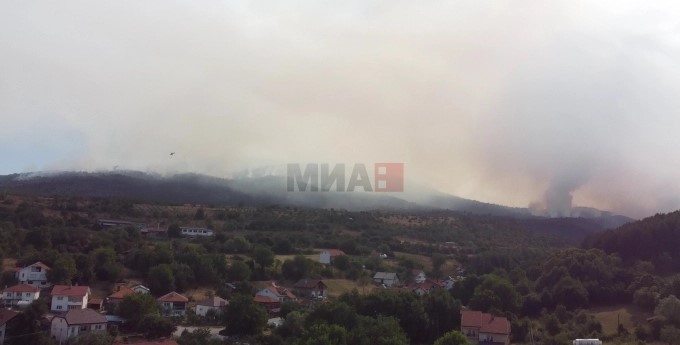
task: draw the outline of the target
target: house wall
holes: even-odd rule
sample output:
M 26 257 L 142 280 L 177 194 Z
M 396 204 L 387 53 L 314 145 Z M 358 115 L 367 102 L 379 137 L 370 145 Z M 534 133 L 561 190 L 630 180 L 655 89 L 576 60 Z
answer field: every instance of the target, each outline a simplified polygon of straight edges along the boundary
M 160 302 L 162 314 L 165 316 L 184 316 L 186 313 L 186 303 L 176 302 L 162 302 L 161 304 Z
M 478 338 L 480 342 L 488 342 L 488 341 L 492 342 L 496 342 L 500 343 L 509 344 L 509 337 L 510 336 L 501 334 L 485 333 L 479 333 L 479 338 Z
M 331 262 L 331 257 L 329 252 L 327 251 L 322 251 L 320 254 L 319 262 L 323 264 L 330 264 Z
M 18 305 L 16 304 L 20 301 L 34 302 L 33 301 L 39 298 L 39 292 L 4 292 L 3 295 L 4 304 L 6 305 L 13 306 Z
M 426 275 L 422 272 L 418 274 L 414 279 L 416 283 L 423 283 L 426 279 Z
M 28 266 L 23 268 L 16 273 L 16 276 L 20 284 L 27 284 L 39 288 L 45 288 L 51 286 L 51 285 L 48 281 L 45 269 L 41 267 L 37 266 Z M 33 272 L 34 267 L 40 270 L 39 272 Z
M 217 307 L 211 307 L 199 305 L 197 305 L 196 308 L 196 314 L 200 316 L 206 316 L 207 312 L 212 309 L 213 311 L 214 309 L 217 314 L 221 313 L 221 308 Z
M 62 296 L 56 295 L 52 296 L 52 300 L 51 311 L 58 312 L 65 312 L 71 309 L 84 309 L 87 307 L 88 295 L 83 296 L 82 298 L 76 297 Z
M 461 332 L 467 337 L 470 344 L 474 345 L 479 343 L 479 329 L 474 327 L 461 327 Z
M 6 329 L 6 324 L 2 324 L 0 327 L 0 345 L 5 343 L 4 342 Z

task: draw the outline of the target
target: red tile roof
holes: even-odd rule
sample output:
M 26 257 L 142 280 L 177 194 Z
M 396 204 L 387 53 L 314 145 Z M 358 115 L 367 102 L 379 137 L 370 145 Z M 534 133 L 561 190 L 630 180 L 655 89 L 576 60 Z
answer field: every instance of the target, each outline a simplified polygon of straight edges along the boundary
M 288 289 L 280 287 L 271 286 L 266 288 L 278 296 L 283 296 L 292 299 L 296 299 L 297 297 L 291 292 Z
M 189 301 L 188 298 L 174 291 L 158 298 L 157 300 L 160 302 L 183 302 L 185 303 Z
M 128 287 L 119 287 L 121 288 L 117 291 L 108 296 L 108 298 L 113 299 L 122 299 L 126 296 L 135 293 L 135 291 Z
M 267 296 L 260 295 L 256 295 L 254 298 L 254 301 L 258 303 L 280 303 L 278 299 Z
M 19 284 L 8 288 L 3 291 L 6 292 L 39 292 L 40 290 L 41 289 L 25 284 Z
M 479 328 L 479 332 L 498 334 L 510 334 L 510 322 L 504 317 L 500 317 L 478 311 L 461 311 L 461 323 L 462 327 L 466 327 Z
M 87 286 L 79 286 L 59 285 L 55 285 L 52 290 L 51 294 L 54 296 L 67 296 L 82 297 L 90 293 L 90 288 Z
M 13 318 L 19 314 L 18 312 L 10 310 L 4 309 L 0 309 L 0 325 L 3 325 Z
M 346 255 L 342 250 L 336 249 L 326 249 L 322 251 L 324 251 L 328 252 L 331 257 L 341 256 Z
M 64 318 L 69 325 L 96 324 L 103 323 L 107 323 L 106 316 L 94 310 L 90 309 L 73 309 L 68 311 L 65 315 L 61 316 L 55 316 L 55 318 Z
M 197 302 L 197 305 L 205 306 L 210 307 L 222 307 L 227 306 L 229 302 L 219 297 L 215 296 L 216 297 L 207 298 L 201 301 Z

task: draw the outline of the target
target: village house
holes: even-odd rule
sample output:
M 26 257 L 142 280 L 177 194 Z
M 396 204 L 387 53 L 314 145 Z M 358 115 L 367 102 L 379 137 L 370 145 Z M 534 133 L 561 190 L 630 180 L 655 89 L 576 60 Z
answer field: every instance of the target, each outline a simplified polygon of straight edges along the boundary
M 19 284 L 27 284 L 39 288 L 48 288 L 52 285 L 48 282 L 47 273 L 51 268 L 41 262 L 37 262 L 33 264 L 22 268 L 17 268 L 15 274 Z
M 346 255 L 342 250 L 336 249 L 325 249 L 320 252 L 319 257 L 319 262 L 323 264 L 332 264 L 335 258 Z
M 328 287 L 321 280 L 315 279 L 300 279 L 294 286 L 295 293 L 300 297 L 311 298 L 322 298 L 327 296 L 327 291 Z
M 414 281 L 419 284 L 425 282 L 426 278 L 427 279 L 426 275 L 424 271 L 419 269 L 415 269 L 417 270 L 412 270 L 412 273 Z
M 123 300 L 125 296 L 130 295 L 136 293 L 133 289 L 123 286 L 118 286 L 116 291 L 107 297 L 106 300 L 107 309 L 111 311 L 115 311 L 118 306 Z
M 76 309 L 70 310 L 65 314 L 56 316 L 52 319 L 50 326 L 50 335 L 60 343 L 67 341 L 70 337 L 75 337 L 83 333 L 95 331 L 105 332 L 107 328 L 107 320 L 104 315 L 91 309 Z
M 505 317 L 501 317 L 478 311 L 472 311 L 466 310 L 461 312 L 461 331 L 468 339 L 472 345 L 482 344 L 487 345 L 509 345 L 510 334 L 511 328 L 510 323 Z
M 38 299 L 40 294 L 40 289 L 36 287 L 26 284 L 20 284 L 7 288 L 3 291 L 2 298 L 2 304 L 6 307 L 24 307 L 30 305 L 34 301 Z
M 454 286 L 456 281 L 455 279 L 449 276 L 448 278 L 440 281 L 440 286 L 445 289 L 448 290 L 454 289 L 453 288 Z
M 158 298 L 157 300 L 160 305 L 161 309 L 161 313 L 163 316 L 176 317 L 184 317 L 186 314 L 187 306 L 189 301 L 188 298 L 174 291 Z
M 64 312 L 75 309 L 86 309 L 91 293 L 90 288 L 86 286 L 55 285 L 52 290 L 51 294 L 52 298 L 51 306 L 50 310 L 54 312 Z
M 180 227 L 181 233 L 181 235 L 186 236 L 194 237 L 201 236 L 212 236 L 214 235 L 214 231 L 210 229 L 204 228 L 184 227 Z
M 291 292 L 287 289 L 282 287 L 277 286 L 272 281 L 272 284 L 260 290 L 256 294 L 256 296 L 264 296 L 278 300 L 280 302 L 292 301 L 296 301 L 297 297 Z
M 275 314 L 280 311 L 281 303 L 277 298 L 275 298 L 263 295 L 257 295 L 257 293 L 254 297 L 254 301 L 258 304 L 264 308 L 271 314 Z
M 4 309 L 0 309 L 0 345 L 4 344 L 8 329 L 9 329 L 8 324 L 12 323 L 12 320 L 20 313 L 15 311 Z
M 196 313 L 197 315 L 205 317 L 210 310 L 214 311 L 216 315 L 221 314 L 226 306 L 228 305 L 228 301 L 216 296 L 210 297 L 196 303 Z
M 143 285 L 139 284 L 140 285 L 136 285 L 131 288 L 135 293 L 149 294 L 150 293 L 150 289 L 147 287 Z
M 432 280 L 428 279 L 420 283 L 418 283 L 410 284 L 408 287 L 410 290 L 420 296 L 426 295 L 436 288 L 440 288 L 440 285 L 436 282 Z
M 398 278 L 396 273 L 386 272 L 378 272 L 374 275 L 373 279 L 374 283 L 378 284 L 382 284 L 388 287 L 399 284 L 399 278 Z

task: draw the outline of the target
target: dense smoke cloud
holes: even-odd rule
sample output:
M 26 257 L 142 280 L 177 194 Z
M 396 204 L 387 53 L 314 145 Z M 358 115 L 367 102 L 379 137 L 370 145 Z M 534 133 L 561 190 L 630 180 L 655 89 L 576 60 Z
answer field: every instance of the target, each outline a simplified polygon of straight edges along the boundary
M 339 2 L 287 1 L 119 1 L 104 3 L 71 1 L 3 1 L 0 6 L 0 173 L 41 170 L 127 168 L 165 173 L 189 171 L 224 176 L 246 169 L 262 174 L 258 167 L 311 162 L 344 163 L 405 162 L 407 178 L 459 196 L 517 206 L 533 205 L 552 215 L 570 215 L 572 205 L 593 206 L 637 217 L 680 208 L 679 114 L 680 68 L 680 5 L 671 1 L 593 1 L 345 1 Z

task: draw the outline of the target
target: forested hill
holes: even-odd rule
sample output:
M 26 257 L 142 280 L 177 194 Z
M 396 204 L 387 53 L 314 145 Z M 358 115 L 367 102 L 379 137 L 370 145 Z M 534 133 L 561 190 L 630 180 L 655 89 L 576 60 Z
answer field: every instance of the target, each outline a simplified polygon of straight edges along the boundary
M 624 225 L 616 229 L 603 232 L 589 236 L 583 244 L 587 247 L 599 248 L 609 253 L 615 253 L 628 262 L 632 262 L 640 260 L 652 261 L 658 269 L 663 268 L 667 270 L 674 269 L 680 269 L 680 228 L 680 210 L 670 213 L 657 215 L 638 221 Z

